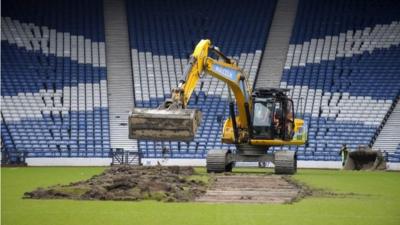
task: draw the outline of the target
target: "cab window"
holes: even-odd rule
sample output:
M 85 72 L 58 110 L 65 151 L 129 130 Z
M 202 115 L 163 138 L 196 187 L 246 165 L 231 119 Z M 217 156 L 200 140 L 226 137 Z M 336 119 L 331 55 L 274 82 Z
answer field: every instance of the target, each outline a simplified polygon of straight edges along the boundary
M 254 113 L 253 126 L 258 127 L 262 127 L 271 126 L 272 118 L 273 104 L 271 103 L 266 103 L 256 102 L 254 105 Z

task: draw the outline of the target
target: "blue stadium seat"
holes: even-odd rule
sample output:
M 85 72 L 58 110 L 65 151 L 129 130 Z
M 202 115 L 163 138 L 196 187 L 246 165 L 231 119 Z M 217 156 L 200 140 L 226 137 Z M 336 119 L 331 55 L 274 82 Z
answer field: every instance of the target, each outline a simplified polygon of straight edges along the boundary
M 101 143 L 101 140 L 109 140 L 108 104 L 94 103 L 92 99 L 100 99 L 100 91 L 93 86 L 101 86 L 100 82 L 107 79 L 105 64 L 95 63 L 102 56 L 102 49 L 100 45 L 104 45 L 103 5 L 101 1 L 91 0 L 59 0 L 55 5 L 53 1 L 48 0 L 40 1 L 8 0 L 2 2 L 2 38 L 1 44 L 2 74 L 1 88 L 2 104 L 2 131 L 1 135 L 8 151 L 26 152 L 28 157 L 58 157 L 87 156 L 108 157 L 110 149 L 109 142 Z M 87 50 L 91 51 L 90 63 L 86 63 L 84 56 Z M 84 48 L 81 43 L 91 43 Z M 93 133 L 94 128 L 99 132 Z M 12 33 L 17 29 L 19 33 Z
M 291 94 L 296 106 L 303 108 L 308 128 L 309 139 L 305 154 L 307 160 L 340 160 L 337 154 L 342 144 L 346 144 L 349 148 L 354 149 L 360 145 L 371 145 L 392 103 L 400 94 L 400 45 L 400 35 L 390 35 L 397 32 L 400 19 L 400 2 L 392 0 L 376 1 L 336 0 L 321 1 L 315 0 L 299 0 L 298 10 L 290 42 L 285 68 L 282 73 L 281 87 L 292 89 Z

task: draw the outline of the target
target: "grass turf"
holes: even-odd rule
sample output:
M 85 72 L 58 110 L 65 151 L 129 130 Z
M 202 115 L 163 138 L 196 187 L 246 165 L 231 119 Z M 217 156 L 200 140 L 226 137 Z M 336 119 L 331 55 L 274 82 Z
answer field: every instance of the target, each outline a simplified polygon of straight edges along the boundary
M 176 225 L 180 224 L 219 225 L 226 224 L 233 225 L 272 224 L 276 225 L 283 224 L 326 224 L 356 225 L 385 224 L 400 224 L 400 172 L 366 172 L 315 170 L 299 170 L 294 178 L 315 188 L 322 188 L 326 190 L 341 193 L 356 193 L 345 197 L 310 197 L 291 205 L 237 204 L 181 203 L 163 203 L 150 201 L 136 202 L 93 201 L 53 200 L 29 200 L 21 198 L 24 192 L 32 190 L 40 186 L 47 186 L 59 183 L 66 184 L 70 182 L 85 179 L 101 172 L 104 168 L 74 168 L 70 167 L 60 168 L 40 168 L 2 168 L 1 201 L 1 225 L 21 225 L 26 224 L 55 225 L 64 224 L 73 225 L 110 224 L 114 225 L 125 224 L 153 225 L 151 224 Z M 266 170 L 252 169 L 241 169 L 241 172 L 254 173 L 264 172 Z M 203 174 L 205 169 L 199 169 Z

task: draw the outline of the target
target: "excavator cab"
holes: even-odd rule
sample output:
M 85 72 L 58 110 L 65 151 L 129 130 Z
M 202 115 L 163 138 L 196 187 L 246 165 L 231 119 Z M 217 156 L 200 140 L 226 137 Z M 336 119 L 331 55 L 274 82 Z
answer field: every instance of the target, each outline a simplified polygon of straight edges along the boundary
M 294 130 L 294 113 L 292 100 L 287 97 L 286 93 L 289 89 L 263 88 L 258 88 L 253 93 L 253 104 L 252 127 L 252 139 L 257 139 L 268 140 L 275 139 L 290 140 L 293 138 Z

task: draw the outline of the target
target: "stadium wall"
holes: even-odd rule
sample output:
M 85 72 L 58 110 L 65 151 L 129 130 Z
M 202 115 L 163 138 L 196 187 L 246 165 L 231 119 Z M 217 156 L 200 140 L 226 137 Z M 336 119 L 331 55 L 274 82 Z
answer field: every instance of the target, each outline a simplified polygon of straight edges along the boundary
M 80 158 L 27 158 L 26 163 L 27 161 L 28 166 L 109 166 L 113 160 L 110 158 Z M 143 158 L 142 162 L 144 166 L 154 166 L 159 165 L 168 166 L 199 166 L 201 167 L 206 165 L 206 159 L 185 159 L 163 158 Z M 341 161 L 312 161 L 298 160 L 298 168 L 321 169 L 341 169 Z M 400 163 L 387 162 L 387 170 L 395 170 L 400 171 Z M 256 167 L 259 165 L 256 163 L 237 163 L 237 167 Z M 267 164 L 267 167 L 273 167 L 273 164 Z

